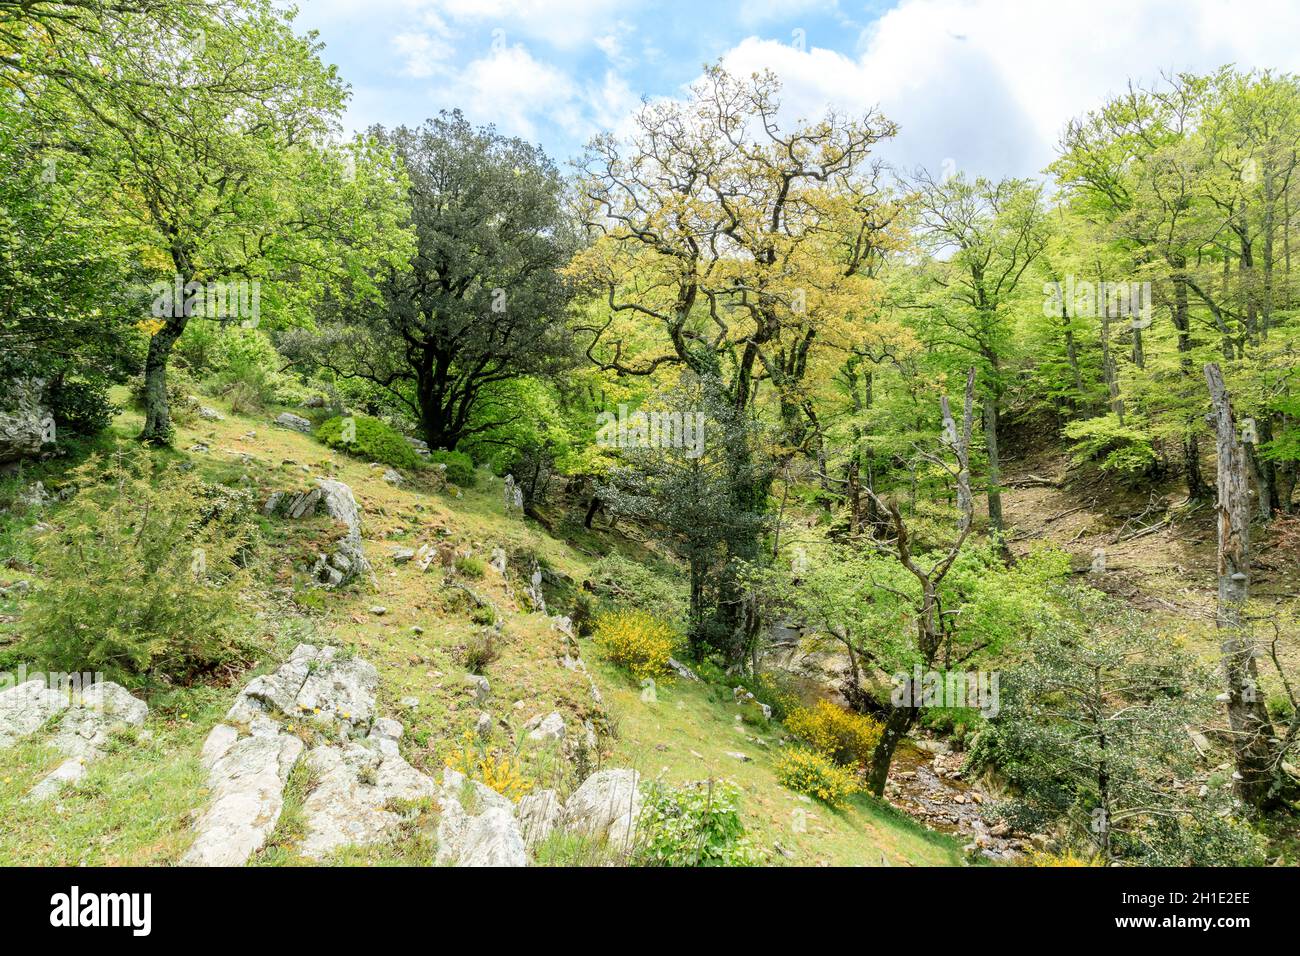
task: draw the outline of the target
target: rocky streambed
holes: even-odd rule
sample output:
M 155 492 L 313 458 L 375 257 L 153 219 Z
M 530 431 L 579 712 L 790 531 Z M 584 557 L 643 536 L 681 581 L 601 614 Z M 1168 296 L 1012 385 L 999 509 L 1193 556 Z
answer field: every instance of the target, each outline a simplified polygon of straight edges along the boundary
M 962 770 L 965 754 L 952 751 L 945 742 L 927 739 L 906 740 L 896 753 L 885 793 L 886 798 L 893 806 L 934 830 L 955 835 L 967 840 L 966 849 L 994 861 L 1013 862 L 1034 847 L 1031 839 L 1013 833 L 986 811 L 997 799 L 976 781 L 968 779 Z

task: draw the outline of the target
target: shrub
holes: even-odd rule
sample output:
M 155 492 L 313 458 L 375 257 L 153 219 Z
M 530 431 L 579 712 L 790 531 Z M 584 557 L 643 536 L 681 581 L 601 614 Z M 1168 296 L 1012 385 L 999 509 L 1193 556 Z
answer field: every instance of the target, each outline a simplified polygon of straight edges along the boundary
M 496 641 L 491 634 L 478 633 L 468 639 L 460 654 L 462 664 L 471 674 L 482 674 L 487 667 L 500 657 Z
M 53 415 L 59 430 L 86 436 L 95 435 L 108 427 L 114 417 L 121 409 L 109 401 L 104 383 L 65 379 L 51 384 L 44 398 Z
M 402 435 L 386 423 L 372 417 L 361 415 L 332 417 L 319 426 L 315 436 L 327 445 L 364 459 L 413 470 L 422 466 L 419 457 Z
M 100 672 L 121 683 L 135 683 L 145 676 L 184 681 L 238 658 L 239 591 L 245 577 L 237 561 L 250 545 L 251 518 L 234 514 L 233 498 L 216 493 L 198 477 L 171 466 L 152 475 L 148 460 L 117 458 L 98 476 L 102 462 L 95 458 L 72 473 L 82 489 L 63 512 L 61 524 L 42 536 L 36 557 L 45 583 L 37 587 L 24 623 L 27 636 L 22 649 L 50 670 Z
M 677 575 L 660 574 L 643 564 L 614 553 L 602 558 L 592 567 L 589 582 L 592 592 L 597 598 L 614 604 L 630 606 L 642 609 L 681 628 L 685 627 L 688 604 L 688 596 Z
M 749 866 L 756 862 L 754 850 L 744 835 L 744 828 L 738 809 L 739 790 L 732 784 L 702 781 L 671 788 L 656 784 L 648 788 L 639 821 L 634 859 L 637 864 L 649 866 Z
M 811 707 L 797 707 L 790 711 L 785 720 L 786 727 L 816 751 L 841 765 L 864 764 L 868 762 L 884 730 L 879 722 L 869 717 L 855 713 L 821 698 Z
M 594 618 L 594 609 L 591 595 L 585 592 L 578 592 L 575 596 L 570 614 L 570 618 L 575 634 L 579 637 L 588 637 L 592 633 Z
M 637 610 L 618 610 L 600 615 L 595 622 L 594 641 L 612 663 L 627 670 L 636 678 L 658 677 L 669 672 L 669 661 L 679 641 L 679 635 L 670 624 L 645 612 Z
M 838 766 L 827 757 L 812 750 L 795 748 L 786 751 L 778 759 L 774 768 L 778 781 L 784 786 L 822 801 L 831 806 L 839 806 L 850 796 L 861 789 L 857 776 L 849 769 Z
M 488 752 L 476 739 L 472 732 L 467 731 L 463 737 L 461 747 L 453 751 L 446 759 L 446 766 L 463 774 L 471 780 L 477 780 L 516 803 L 533 789 L 534 783 L 528 779 L 520 761 L 512 755 Z
M 486 573 L 486 565 L 479 557 L 462 555 L 455 559 L 455 567 L 457 571 L 467 577 L 474 578 L 483 578 Z
M 446 466 L 444 473 L 448 481 L 465 488 L 473 487 L 476 480 L 476 473 L 473 461 L 468 454 L 455 451 L 431 451 L 426 460 L 436 466 L 441 464 Z
M 1148 431 L 1130 424 L 1121 424 L 1117 415 L 1110 414 L 1068 424 L 1064 431 L 1065 436 L 1074 441 L 1073 458 L 1076 463 L 1092 460 L 1098 462 L 1102 470 L 1113 472 L 1125 481 L 1136 481 L 1148 476 L 1156 469 L 1158 462 L 1151 435 Z

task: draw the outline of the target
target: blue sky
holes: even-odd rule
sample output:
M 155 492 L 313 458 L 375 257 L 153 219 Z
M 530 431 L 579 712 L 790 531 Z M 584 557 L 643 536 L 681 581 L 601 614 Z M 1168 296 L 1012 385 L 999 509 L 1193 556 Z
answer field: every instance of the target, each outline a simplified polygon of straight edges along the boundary
M 1049 161 L 1064 122 L 1122 89 L 1129 78 L 1147 82 L 1171 70 L 1207 71 L 1223 63 L 1300 72 L 1300 5 L 1292 0 L 950 0 L 510 0 L 299 0 L 298 27 L 319 30 L 327 59 L 337 64 L 354 90 L 345 124 L 351 129 L 418 123 L 443 108 L 460 107 L 476 123 L 489 123 L 540 144 L 562 165 L 597 130 L 625 128 L 642 97 L 680 97 L 705 63 L 720 60 L 737 73 L 771 68 L 783 79 L 788 119 L 820 115 L 829 105 L 856 113 L 878 105 L 902 130 L 880 153 L 896 165 L 992 175 L 1034 175 Z

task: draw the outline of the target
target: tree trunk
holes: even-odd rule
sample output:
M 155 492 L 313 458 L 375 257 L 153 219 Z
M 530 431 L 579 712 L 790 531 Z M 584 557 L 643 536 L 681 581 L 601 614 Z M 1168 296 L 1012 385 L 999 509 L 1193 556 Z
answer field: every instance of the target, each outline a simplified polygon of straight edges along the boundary
M 998 447 L 999 401 L 995 396 L 985 403 L 984 418 L 986 448 L 988 461 L 987 488 L 987 505 L 991 534 L 997 539 L 999 548 L 1005 553 L 1007 549 L 1004 532 L 1004 524 L 1000 486 L 1000 457 Z
M 885 723 L 882 735 L 873 752 L 868 778 L 868 790 L 877 797 L 883 797 L 886 782 L 893 757 L 898 745 L 906 735 L 919 716 L 919 709 L 914 706 L 898 706 L 891 710 Z M 920 692 L 920 687 L 913 687 L 911 700 L 915 703 L 916 697 Z M 909 675 L 906 680 L 913 680 Z
M 1216 426 L 1218 486 L 1217 518 L 1218 530 L 1218 626 L 1228 699 L 1227 710 L 1236 761 L 1236 793 L 1247 805 L 1264 810 L 1275 801 L 1272 745 L 1273 729 L 1258 688 L 1257 669 L 1244 611 L 1248 595 L 1250 559 L 1249 532 L 1249 501 L 1244 448 L 1238 437 L 1232 407 L 1219 367 L 1213 362 L 1205 366 Z
M 173 428 L 171 423 L 166 378 L 167 366 L 172 349 L 185 328 L 187 317 L 177 316 L 168 319 L 166 323 L 150 340 L 145 364 L 144 379 L 145 422 L 139 440 L 156 445 L 169 445 L 173 437 Z

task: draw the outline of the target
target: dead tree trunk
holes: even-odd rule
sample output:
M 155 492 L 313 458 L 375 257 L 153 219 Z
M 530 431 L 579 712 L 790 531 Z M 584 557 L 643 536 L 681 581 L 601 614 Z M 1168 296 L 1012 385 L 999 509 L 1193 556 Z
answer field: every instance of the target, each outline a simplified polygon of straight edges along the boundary
M 1226 687 L 1227 709 L 1237 771 L 1234 777 L 1237 794 L 1247 805 L 1264 810 L 1276 799 L 1272 725 L 1258 690 L 1257 666 L 1244 608 L 1248 598 L 1250 559 L 1249 532 L 1249 499 L 1245 450 L 1239 438 L 1231 402 L 1218 364 L 1210 363 L 1204 367 L 1212 403 L 1217 441 L 1218 610 L 1217 619 Z

